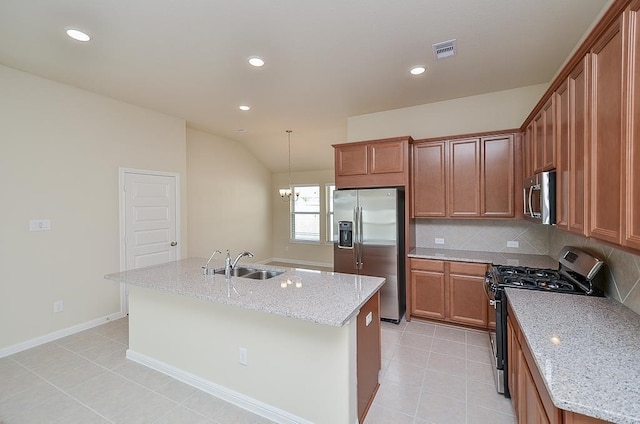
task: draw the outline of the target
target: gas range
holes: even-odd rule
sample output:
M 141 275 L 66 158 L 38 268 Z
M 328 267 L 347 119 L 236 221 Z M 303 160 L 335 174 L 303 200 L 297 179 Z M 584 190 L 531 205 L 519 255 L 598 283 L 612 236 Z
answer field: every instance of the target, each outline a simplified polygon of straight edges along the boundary
M 506 287 L 574 294 L 602 296 L 602 292 L 594 285 L 593 280 L 602 266 L 603 261 L 577 248 L 568 246 L 563 248 L 559 255 L 559 266 L 558 270 L 525 267 L 521 266 L 506 266 L 502 265 L 492 266 L 486 276 L 485 283 L 487 291 L 495 296 L 502 289 Z
M 579 295 L 604 296 L 593 282 L 603 264 L 603 261 L 578 248 L 567 246 L 561 250 L 558 260 L 559 264 L 559 269 L 544 269 L 513 266 L 492 265 L 485 277 L 485 291 L 490 303 L 495 309 L 496 331 L 490 333 L 491 346 L 495 360 L 495 371 L 496 387 L 498 392 L 510 397 L 508 389 L 507 351 L 508 347 L 507 338 L 507 316 L 508 312 L 505 288 L 525 289 Z
M 567 278 L 563 277 L 559 271 L 551 269 L 543 269 L 515 266 L 496 266 L 493 270 L 497 275 L 493 283 L 500 287 L 508 287 L 535 290 L 540 290 L 565 293 L 578 294 L 585 294 L 585 291 Z M 490 290 L 495 293 L 498 287 L 491 287 Z

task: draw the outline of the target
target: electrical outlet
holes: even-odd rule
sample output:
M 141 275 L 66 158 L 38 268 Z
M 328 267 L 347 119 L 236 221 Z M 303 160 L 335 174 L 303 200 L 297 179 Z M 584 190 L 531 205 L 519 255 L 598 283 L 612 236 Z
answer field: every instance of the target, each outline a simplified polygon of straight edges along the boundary
M 507 241 L 507 247 L 510 248 L 518 248 L 519 246 L 519 242 L 517 241 Z
M 248 352 L 246 348 L 240 347 L 239 350 L 239 363 L 242 365 L 247 366 L 248 364 Z
M 32 219 L 29 223 L 29 230 L 33 232 L 34 231 L 47 231 L 51 230 L 51 221 L 48 219 Z
M 55 301 L 53 305 L 53 311 L 54 313 L 58 313 L 63 311 L 63 301 L 61 300 L 57 301 Z
M 443 238 L 435 238 L 435 244 L 439 244 L 441 245 L 445 244 L 445 239 Z

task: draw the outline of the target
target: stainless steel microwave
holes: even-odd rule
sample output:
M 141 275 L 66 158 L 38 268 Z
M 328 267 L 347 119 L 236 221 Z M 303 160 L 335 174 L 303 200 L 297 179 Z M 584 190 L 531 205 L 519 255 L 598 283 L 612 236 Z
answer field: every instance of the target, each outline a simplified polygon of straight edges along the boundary
M 555 224 L 555 207 L 556 196 L 555 195 L 556 175 L 555 171 L 549 171 L 547 172 L 542 172 L 524 180 L 523 194 L 524 198 L 524 217 L 535 222 L 543 224 Z

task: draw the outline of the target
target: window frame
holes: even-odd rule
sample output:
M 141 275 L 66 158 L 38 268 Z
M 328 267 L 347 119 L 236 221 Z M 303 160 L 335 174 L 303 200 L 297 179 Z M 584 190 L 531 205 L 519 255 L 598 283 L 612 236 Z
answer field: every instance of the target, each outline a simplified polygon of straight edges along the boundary
M 319 244 L 322 242 L 321 237 L 321 220 L 323 196 L 320 192 L 322 186 L 318 183 L 310 183 L 308 184 L 291 184 L 290 188 L 291 188 L 293 194 L 290 202 L 289 225 L 289 239 L 290 243 Z M 318 208 L 317 212 L 295 212 L 295 203 L 300 200 L 294 201 L 298 187 L 317 187 L 318 193 Z M 317 232 L 318 236 L 317 240 L 305 239 L 300 239 L 295 237 L 295 215 L 318 215 L 318 225 Z

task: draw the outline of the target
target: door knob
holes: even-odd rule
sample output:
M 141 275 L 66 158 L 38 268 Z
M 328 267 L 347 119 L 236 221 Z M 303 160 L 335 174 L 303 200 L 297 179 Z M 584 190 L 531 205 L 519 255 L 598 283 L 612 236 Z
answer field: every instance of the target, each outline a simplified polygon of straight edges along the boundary
M 174 241 L 170 243 L 170 247 L 171 246 L 173 247 L 177 245 L 177 242 Z

